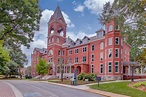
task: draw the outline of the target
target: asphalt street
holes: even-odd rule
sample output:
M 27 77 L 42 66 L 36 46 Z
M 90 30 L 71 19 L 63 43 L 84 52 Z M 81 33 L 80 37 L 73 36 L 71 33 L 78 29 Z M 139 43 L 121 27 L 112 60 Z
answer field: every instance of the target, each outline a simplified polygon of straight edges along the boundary
M 50 83 L 36 82 L 31 81 L 19 80 L 7 80 L 6 82 L 12 85 L 18 89 L 22 94 L 25 97 L 105 97 L 97 94 L 96 94 L 80 90 L 76 89 L 74 89 L 70 88 L 57 85 L 49 84 Z

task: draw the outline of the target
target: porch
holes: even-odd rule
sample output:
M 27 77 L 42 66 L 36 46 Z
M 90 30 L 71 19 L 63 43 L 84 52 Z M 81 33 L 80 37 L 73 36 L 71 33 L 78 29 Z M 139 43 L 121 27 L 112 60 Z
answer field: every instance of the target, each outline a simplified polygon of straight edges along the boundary
M 137 79 L 146 78 L 146 66 L 144 65 L 139 64 L 141 63 L 135 62 L 124 62 L 123 67 L 123 79 L 126 80 L 133 79 Z

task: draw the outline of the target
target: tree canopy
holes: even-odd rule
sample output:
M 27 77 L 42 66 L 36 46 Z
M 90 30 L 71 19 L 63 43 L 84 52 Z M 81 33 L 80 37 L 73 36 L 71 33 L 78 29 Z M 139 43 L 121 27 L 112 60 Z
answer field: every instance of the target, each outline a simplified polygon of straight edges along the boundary
M 0 3 L 0 43 L 0 63 L 0 68 L 7 68 L 12 69 L 9 67 L 13 66 L 17 67 L 16 68 L 23 67 L 23 65 L 27 63 L 26 56 L 22 51 L 21 48 L 22 45 L 26 46 L 28 48 L 30 47 L 29 43 L 33 41 L 34 33 L 34 32 L 39 30 L 39 24 L 41 16 L 41 12 L 40 8 L 38 4 L 38 0 L 1 0 Z M 8 59 L 12 61 L 10 61 L 6 60 L 5 57 L 6 59 L 9 55 L 9 58 Z M 7 64 L 5 65 L 1 64 L 3 63 Z M 17 63 L 17 66 L 16 65 Z
M 123 37 L 127 37 L 129 38 L 125 41 L 131 46 L 131 58 L 133 58 L 133 59 L 138 56 L 139 52 L 141 51 L 140 48 L 141 47 L 146 46 L 146 19 L 145 21 L 146 15 L 146 10 L 145 12 L 146 4 L 146 0 L 114 0 L 113 4 L 110 4 L 110 2 L 108 2 L 104 5 L 103 10 L 101 14 L 99 19 L 101 24 L 103 24 L 104 26 L 105 23 L 113 18 L 115 18 L 116 22 L 120 27 L 121 33 Z
M 37 60 L 39 60 L 38 64 L 36 66 L 36 70 L 38 74 L 48 74 L 50 65 L 49 64 L 48 65 L 46 61 L 40 58 Z

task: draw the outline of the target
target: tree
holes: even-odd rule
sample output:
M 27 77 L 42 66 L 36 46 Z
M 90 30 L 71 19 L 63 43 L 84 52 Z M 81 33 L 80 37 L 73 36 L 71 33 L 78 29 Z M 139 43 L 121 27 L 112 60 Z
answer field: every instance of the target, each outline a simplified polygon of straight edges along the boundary
M 34 34 L 34 32 L 32 31 L 39 30 L 39 24 L 41 15 L 41 11 L 38 4 L 38 0 L 1 0 L 0 5 L 1 6 L 0 11 L 1 12 L 0 17 L 0 24 L 4 26 L 4 30 L 0 32 L 0 40 L 5 40 L 10 39 L 14 40 L 12 42 L 18 45 L 22 45 L 29 47 L 29 43 L 32 41 Z
M 113 18 L 115 18 L 116 24 L 118 24 L 120 27 L 121 33 L 123 38 L 124 36 L 128 37 L 129 38 L 125 41 L 131 46 L 131 54 L 130 54 L 132 59 L 133 59 L 137 56 L 140 51 L 139 47 L 142 47 L 146 45 L 146 35 L 145 33 L 146 29 L 145 25 L 146 25 L 145 17 L 146 19 L 145 3 L 146 5 L 145 0 L 114 0 L 113 4 L 112 5 L 108 2 L 104 5 L 103 10 L 99 19 L 101 23 L 102 24 L 104 25 L 105 23 Z
M 140 63 L 143 64 L 145 65 L 146 63 L 146 48 L 143 48 L 141 52 L 135 60 L 142 62 Z
M 10 59 L 10 60 L 14 62 L 19 65 L 18 68 L 23 66 L 27 61 L 26 58 L 26 56 L 23 52 L 22 54 L 21 46 L 23 45 L 29 48 L 30 47 L 29 43 L 33 41 L 34 33 L 34 31 L 38 31 L 39 29 L 39 24 L 41 16 L 41 12 L 40 8 L 38 4 L 38 0 L 1 0 L 0 3 L 0 13 L 1 11 L 0 18 L 0 41 L 5 41 L 2 43 L 2 47 L 9 51 Z M 4 59 L 2 55 L 0 56 L 2 56 L 0 60 L 1 63 L 5 63 L 8 62 L 8 61 Z M 6 65 L 4 66 L 1 65 L 1 67 L 6 67 Z M 0 52 L 1 54 L 1 50 Z M 10 64 L 9 62 L 8 64 Z
M 39 60 L 38 64 L 36 66 L 36 72 L 39 74 L 48 74 L 48 73 L 50 69 L 48 68 L 50 68 L 49 64 L 46 64 L 48 63 L 44 60 L 40 58 L 37 60 Z
M 3 47 L 2 46 L 2 45 L 4 41 L 0 40 L 0 73 L 3 74 L 8 70 L 9 70 L 9 69 L 6 64 L 10 59 L 9 52 Z
M 31 66 L 28 66 L 26 69 L 26 75 L 31 74 Z

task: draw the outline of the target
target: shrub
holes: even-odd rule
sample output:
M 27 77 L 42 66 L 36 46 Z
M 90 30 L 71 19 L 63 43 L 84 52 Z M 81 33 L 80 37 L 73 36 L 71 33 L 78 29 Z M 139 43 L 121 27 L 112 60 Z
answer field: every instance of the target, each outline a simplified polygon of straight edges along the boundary
M 85 73 L 80 73 L 78 76 L 78 80 L 83 80 L 85 76 Z
M 30 75 L 25 75 L 26 80 L 27 79 L 31 79 L 33 77 Z
M 89 74 L 81 73 L 80 75 L 79 73 L 78 80 L 84 80 L 84 82 L 86 78 L 87 79 L 90 81 L 96 81 L 96 74 Z

